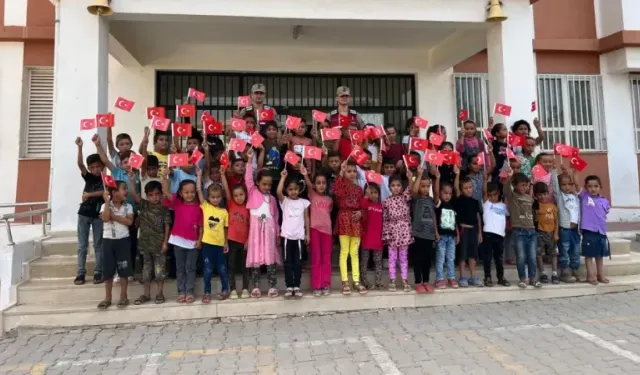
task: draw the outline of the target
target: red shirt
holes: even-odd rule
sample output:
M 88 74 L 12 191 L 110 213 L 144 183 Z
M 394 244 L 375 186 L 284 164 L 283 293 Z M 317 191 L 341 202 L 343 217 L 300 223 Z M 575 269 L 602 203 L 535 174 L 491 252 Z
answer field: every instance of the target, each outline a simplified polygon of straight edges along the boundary
M 237 176 L 233 174 L 228 174 L 227 176 L 227 180 L 229 188 L 233 189 L 236 185 L 244 184 L 244 179 L 241 177 Z
M 363 229 L 361 245 L 363 250 L 374 250 L 378 251 L 383 250 L 382 232 L 383 226 L 383 207 L 382 203 L 377 203 L 364 198 L 362 200 L 361 206 L 363 210 Z
M 393 160 L 395 164 L 396 163 L 402 160 L 402 157 L 404 153 L 403 147 L 400 143 L 395 143 L 388 146 L 386 151 L 384 152 L 383 153 L 383 157 L 389 158 Z
M 229 215 L 228 224 L 228 240 L 229 240 L 244 244 L 248 240 L 249 226 L 249 211 L 246 207 L 246 205 L 238 205 L 233 199 L 227 202 Z
M 341 137 L 339 141 L 339 143 L 338 150 L 342 161 L 347 160 L 347 159 L 350 155 L 352 151 L 353 147 L 351 140 L 343 137 Z
M 353 222 L 353 214 L 357 211 L 361 210 L 360 204 L 363 193 L 362 188 L 356 184 L 348 180 L 341 176 L 338 176 L 334 184 L 334 188 L 335 200 L 338 207 L 338 213 L 335 231 L 336 235 L 344 235 L 352 237 L 361 237 L 361 220 Z

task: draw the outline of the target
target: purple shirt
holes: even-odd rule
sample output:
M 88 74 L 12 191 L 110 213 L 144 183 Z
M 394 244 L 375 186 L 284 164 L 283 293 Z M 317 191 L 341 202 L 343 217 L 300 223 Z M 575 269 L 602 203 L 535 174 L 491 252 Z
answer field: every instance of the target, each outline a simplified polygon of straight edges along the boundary
M 610 205 L 607 199 L 600 195 L 596 196 L 591 196 L 586 190 L 581 190 L 579 194 L 581 205 L 581 212 L 580 227 L 581 229 L 599 233 L 606 236 L 606 217 L 610 209 Z

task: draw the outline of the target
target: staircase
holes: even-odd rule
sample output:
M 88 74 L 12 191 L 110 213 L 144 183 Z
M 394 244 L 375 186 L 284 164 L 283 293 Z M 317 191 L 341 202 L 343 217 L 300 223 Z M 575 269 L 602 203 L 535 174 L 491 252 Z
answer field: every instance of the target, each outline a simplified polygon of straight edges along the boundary
M 115 307 L 119 293 L 119 284 L 114 285 L 114 305 L 106 311 L 99 311 L 96 307 L 104 295 L 104 285 L 91 285 L 94 264 L 92 247 L 87 260 L 87 284 L 80 286 L 73 285 L 77 261 L 77 243 L 74 236 L 67 234 L 53 237 L 42 241 L 42 256 L 25 264 L 24 268 L 27 281 L 17 286 L 17 304 L 4 311 L 1 316 L 4 330 L 8 331 L 21 328 L 45 328 L 127 324 L 196 319 L 207 319 L 267 315 L 301 314 L 355 310 L 454 305 L 590 295 L 604 293 L 628 291 L 640 285 L 640 253 L 632 252 L 632 241 L 628 239 L 611 239 L 612 259 L 605 259 L 606 272 L 612 283 L 595 287 L 585 283 L 577 284 L 546 285 L 537 291 L 532 288 L 521 290 L 515 286 L 507 287 L 451 289 L 439 290 L 429 295 L 403 292 L 371 291 L 364 297 L 354 293 L 350 296 L 343 296 L 339 293 L 340 279 L 338 268 L 334 267 L 331 296 L 317 298 L 312 296 L 309 289 L 309 270 L 303 270 L 302 287 L 306 294 L 302 300 L 286 301 L 282 298 L 239 299 L 220 302 L 214 300 L 207 306 L 198 301 L 190 305 L 181 305 L 174 302 L 177 296 L 175 280 L 168 280 L 165 284 L 165 295 L 168 301 L 158 306 L 152 302 L 137 307 L 132 303 L 142 292 L 142 285 L 136 282 L 130 284 L 127 290 L 131 305 L 125 309 L 120 310 Z M 514 284 L 518 279 L 515 266 L 506 265 L 505 277 Z M 196 297 L 202 297 L 203 281 L 199 278 L 196 283 Z M 283 288 L 284 274 L 278 271 L 278 287 Z M 213 280 L 213 291 L 219 291 L 219 278 Z M 266 277 L 262 277 L 262 290 L 267 291 Z M 383 282 L 388 286 L 388 275 L 385 269 Z M 483 275 L 482 266 L 478 266 L 478 275 Z M 413 281 L 413 271 L 409 270 L 409 280 Z M 152 299 L 155 294 L 155 285 L 152 285 Z M 236 281 L 241 285 L 241 278 Z M 432 272 L 431 281 L 435 278 Z

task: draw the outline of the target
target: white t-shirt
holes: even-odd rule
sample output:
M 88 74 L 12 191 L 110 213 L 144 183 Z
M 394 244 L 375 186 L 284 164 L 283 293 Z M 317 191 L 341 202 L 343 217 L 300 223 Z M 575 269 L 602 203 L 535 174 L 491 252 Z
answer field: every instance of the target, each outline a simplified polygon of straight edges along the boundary
M 502 202 L 493 203 L 487 200 L 483 205 L 483 220 L 484 224 L 483 231 L 485 232 L 497 234 L 504 237 L 505 235 L 506 222 L 506 218 L 508 214 L 507 206 Z
M 308 200 L 300 198 L 293 200 L 287 197 L 279 204 L 281 205 L 283 218 L 282 217 L 281 236 L 290 240 L 301 240 L 305 239 L 306 235 L 304 218 L 305 210 L 310 206 L 310 202 Z
M 372 143 L 368 145 L 368 151 L 371 152 L 371 158 L 372 162 L 376 162 L 378 161 L 378 157 L 379 151 L 378 146 L 375 144 Z
M 389 180 L 390 176 L 382 175 L 382 185 L 380 186 L 381 192 L 381 202 L 384 202 L 387 198 L 391 196 L 391 194 L 389 186 Z
M 269 195 L 265 195 L 264 199 L 260 206 L 258 208 L 249 210 L 252 216 L 256 216 L 260 217 L 264 215 L 265 218 L 271 218 L 270 207 L 270 199 L 273 199 L 273 197 Z
M 103 238 L 112 239 L 120 239 L 124 238 L 129 237 L 129 227 L 120 223 L 114 221 L 110 221 L 103 224 Z M 121 209 L 116 209 L 113 203 L 110 201 L 110 207 L 111 215 L 122 217 L 126 217 L 128 215 L 133 215 L 133 210 L 132 206 L 128 203 L 123 203 L 120 208 Z M 106 204 L 102 204 L 100 211 L 101 215 L 103 212 Z

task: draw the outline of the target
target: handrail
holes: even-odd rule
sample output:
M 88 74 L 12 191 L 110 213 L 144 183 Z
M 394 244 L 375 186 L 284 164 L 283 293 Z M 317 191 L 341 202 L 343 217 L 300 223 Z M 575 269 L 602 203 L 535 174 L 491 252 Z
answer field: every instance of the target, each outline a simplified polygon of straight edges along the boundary
M 47 216 L 51 211 L 50 207 L 45 209 L 31 210 L 25 212 L 5 214 L 0 216 L 0 221 L 4 221 L 7 227 L 7 232 L 9 244 L 7 245 L 11 246 L 15 244 L 13 240 L 10 223 L 11 218 L 12 219 L 30 217 L 33 224 L 33 216 L 42 215 L 41 223 L 42 221 L 42 237 L 46 237 L 47 233 L 46 232 Z
M 44 201 L 46 202 L 35 202 L 13 203 L 4 203 L 0 204 L 0 209 L 4 208 L 23 207 L 29 207 L 29 211 L 32 211 L 34 206 L 47 206 L 48 208 L 49 202 Z M 30 224 L 34 224 L 34 221 L 33 216 L 30 216 Z

